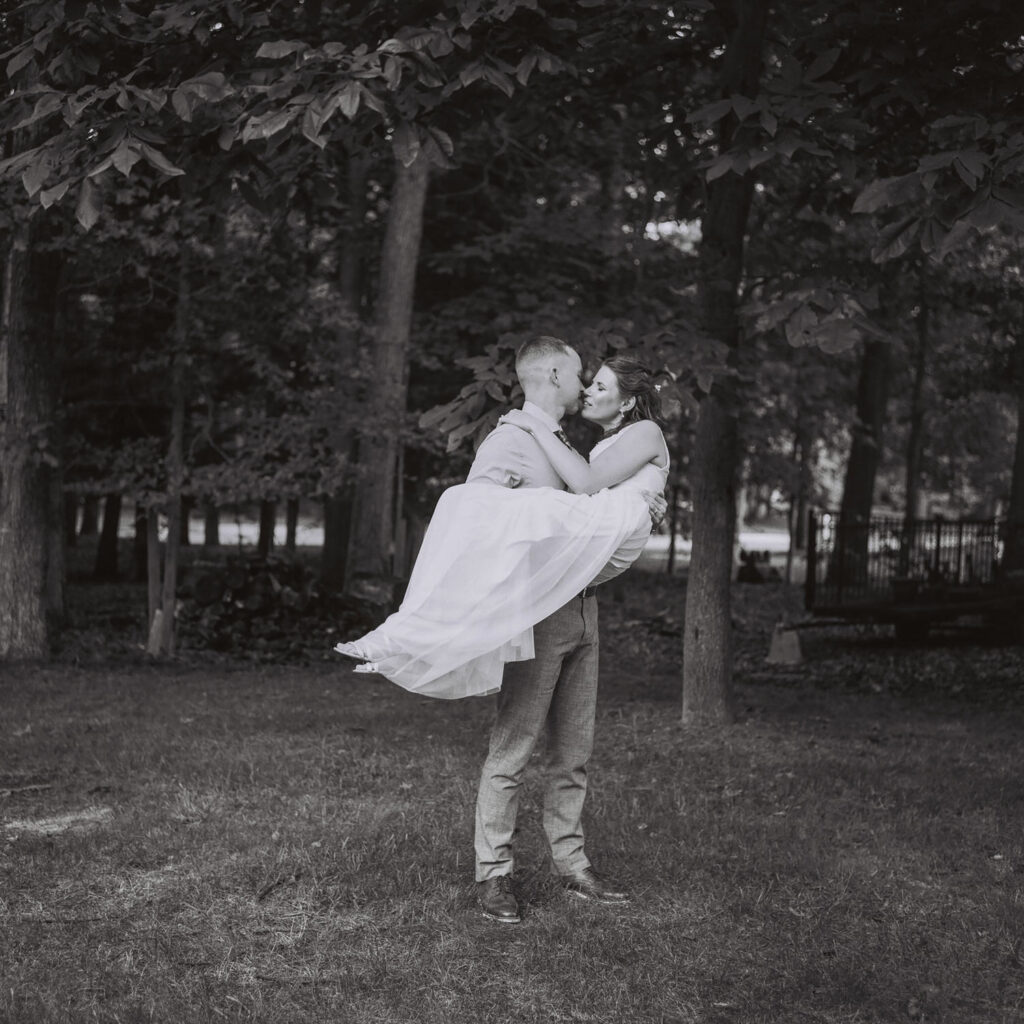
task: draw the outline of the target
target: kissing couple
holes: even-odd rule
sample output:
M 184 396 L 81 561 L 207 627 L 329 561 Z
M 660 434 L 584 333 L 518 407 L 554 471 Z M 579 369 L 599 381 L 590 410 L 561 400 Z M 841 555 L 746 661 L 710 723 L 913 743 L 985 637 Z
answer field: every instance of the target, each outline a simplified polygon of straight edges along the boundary
M 359 662 L 355 671 L 376 673 L 417 694 L 447 699 L 496 693 L 496 713 L 477 795 L 474 842 L 478 901 L 485 916 L 500 923 L 517 923 L 522 915 L 512 884 L 514 861 L 512 845 L 522 775 L 545 728 L 548 752 L 543 821 L 554 873 L 570 895 L 603 903 L 625 903 L 630 897 L 594 870 L 584 850 L 582 815 L 595 726 L 598 680 L 598 587 L 630 567 L 643 551 L 652 529 L 664 516 L 669 459 L 655 378 L 637 359 L 619 354 L 604 362 L 586 387 L 580 355 L 563 340 L 543 335 L 521 346 L 514 366 L 524 394 L 523 408 L 506 414 L 480 445 L 465 483 L 447 489 L 439 500 L 421 545 L 401 607 L 373 631 L 334 650 Z M 604 432 L 586 459 L 572 448 L 560 425 L 577 412 Z

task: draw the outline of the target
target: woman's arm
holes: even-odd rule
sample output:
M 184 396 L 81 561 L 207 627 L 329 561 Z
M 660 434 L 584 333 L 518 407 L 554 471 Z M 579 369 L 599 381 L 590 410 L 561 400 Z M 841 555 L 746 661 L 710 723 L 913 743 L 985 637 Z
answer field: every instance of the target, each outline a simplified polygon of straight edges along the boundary
M 553 432 L 538 420 L 518 409 L 504 416 L 502 420 L 525 430 L 533 436 L 556 471 L 572 491 L 583 494 L 590 494 L 623 481 L 664 451 L 661 429 L 654 422 L 645 420 L 630 426 L 620 439 L 589 463 L 581 455 L 567 447 Z

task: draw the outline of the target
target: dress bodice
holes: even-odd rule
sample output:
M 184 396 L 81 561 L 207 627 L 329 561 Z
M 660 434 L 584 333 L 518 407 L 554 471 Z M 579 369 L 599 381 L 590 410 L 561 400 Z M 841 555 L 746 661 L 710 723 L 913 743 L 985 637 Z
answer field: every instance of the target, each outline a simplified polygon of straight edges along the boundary
M 659 493 L 663 492 L 667 483 L 670 461 L 667 445 L 664 445 L 665 465 L 661 467 L 652 462 L 643 465 L 631 476 L 615 485 L 611 489 L 628 489 L 638 491 L 644 490 Z M 589 456 L 591 460 L 627 435 L 629 427 L 599 441 L 592 449 Z

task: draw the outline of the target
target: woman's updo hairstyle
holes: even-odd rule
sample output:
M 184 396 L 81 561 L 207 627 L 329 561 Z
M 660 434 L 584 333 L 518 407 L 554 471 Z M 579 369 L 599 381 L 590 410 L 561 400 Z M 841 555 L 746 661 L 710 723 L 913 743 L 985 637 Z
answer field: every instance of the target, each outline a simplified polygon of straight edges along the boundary
M 625 355 L 616 355 L 604 361 L 603 365 L 609 369 L 615 376 L 620 394 L 623 399 L 635 398 L 635 405 L 624 413 L 623 425 L 646 419 L 652 420 L 661 427 L 665 426 L 661 403 L 655 375 L 636 358 Z

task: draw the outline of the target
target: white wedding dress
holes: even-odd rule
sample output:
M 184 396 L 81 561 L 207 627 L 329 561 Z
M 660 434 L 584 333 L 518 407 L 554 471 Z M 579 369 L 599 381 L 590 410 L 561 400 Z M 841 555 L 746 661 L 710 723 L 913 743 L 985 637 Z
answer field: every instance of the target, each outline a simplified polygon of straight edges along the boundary
M 605 582 L 629 568 L 643 550 L 651 532 L 650 510 L 640 491 L 663 492 L 669 471 L 667 447 L 664 468 L 649 462 L 623 482 L 592 495 L 578 495 L 548 487 L 512 489 L 489 483 L 467 483 L 448 488 L 439 500 L 423 540 L 401 607 L 378 627 L 354 642 L 338 644 L 335 651 L 368 662 L 356 670 L 377 672 L 407 690 L 432 697 L 452 699 L 497 692 L 505 663 L 533 658 L 533 627 L 591 584 Z M 593 447 L 591 458 L 623 438 L 622 430 Z

